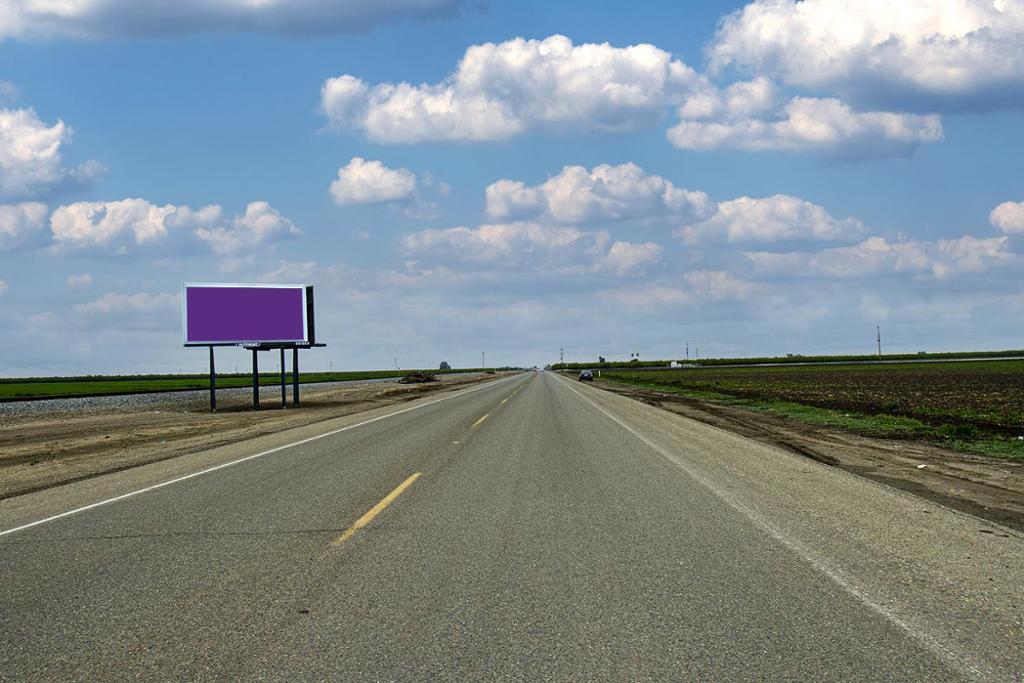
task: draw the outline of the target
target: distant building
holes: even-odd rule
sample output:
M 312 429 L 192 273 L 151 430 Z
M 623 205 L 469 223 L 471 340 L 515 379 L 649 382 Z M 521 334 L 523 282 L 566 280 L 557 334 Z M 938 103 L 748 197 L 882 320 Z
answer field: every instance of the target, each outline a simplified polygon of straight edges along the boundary
M 447 361 L 442 361 L 439 368 L 441 370 L 451 370 L 451 366 L 450 365 Z

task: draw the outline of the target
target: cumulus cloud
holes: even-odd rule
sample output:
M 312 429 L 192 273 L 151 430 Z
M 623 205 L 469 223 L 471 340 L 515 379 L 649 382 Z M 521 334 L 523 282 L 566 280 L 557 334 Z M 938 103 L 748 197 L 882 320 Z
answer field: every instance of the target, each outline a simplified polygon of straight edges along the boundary
M 697 78 L 694 71 L 665 51 L 647 43 L 620 48 L 607 43 L 574 45 L 567 37 L 555 35 L 542 40 L 517 39 L 471 46 L 465 53 L 453 74 L 436 84 L 383 83 L 372 85 L 348 74 L 326 80 L 321 91 L 322 108 L 334 128 L 359 130 L 372 140 L 385 143 L 404 143 L 431 140 L 498 140 L 536 129 L 599 131 L 621 131 L 649 127 L 661 120 L 668 105 L 677 104 Z
M 89 272 L 79 274 L 71 274 L 66 279 L 67 286 L 71 289 L 87 289 L 91 287 L 94 280 Z
M 171 35 L 207 31 L 250 31 L 296 35 L 362 32 L 382 23 L 406 19 L 423 20 L 452 16 L 465 7 L 479 5 L 461 0 L 187 0 L 172 3 L 161 0 L 16 0 L 0 5 L 0 40 L 7 38 L 31 39 L 64 36 L 79 38 L 103 38 Z
M 855 245 L 822 250 L 817 252 L 790 252 L 786 253 L 746 252 L 745 256 L 753 262 L 760 274 L 808 277 L 822 277 L 848 279 L 901 274 L 931 275 L 941 280 L 961 274 L 983 272 L 991 268 L 1018 263 L 1019 259 L 1009 248 L 1007 237 L 981 238 L 966 235 L 957 239 L 942 239 L 932 242 L 909 240 L 892 242 L 882 237 L 871 237 Z
M 710 219 L 698 224 L 678 229 L 675 234 L 691 244 L 708 241 L 723 240 L 734 243 L 794 241 L 803 240 L 851 242 L 861 238 L 865 232 L 865 226 L 854 217 L 839 219 L 831 216 L 823 207 L 793 196 L 776 195 L 765 198 L 742 197 L 719 203 L 717 213 Z
M 777 151 L 793 153 L 808 153 L 839 160 L 910 157 L 920 145 L 940 141 L 944 136 L 939 116 L 879 111 L 858 112 L 836 98 L 795 97 L 778 107 L 778 96 L 772 84 L 764 78 L 753 81 L 734 84 L 721 92 L 705 86 L 679 108 L 680 122 L 667 131 L 668 140 L 677 148 L 692 150 L 735 149 L 749 151 Z
M 184 240 L 193 239 L 206 244 L 217 254 L 230 255 L 253 249 L 269 243 L 301 234 L 298 228 L 264 201 L 250 202 L 243 214 L 226 221 L 221 206 L 209 205 L 198 209 L 170 204 L 159 206 L 142 199 L 135 198 L 106 202 L 82 202 L 58 207 L 50 217 L 50 226 L 57 249 L 107 248 L 125 254 L 133 247 L 161 244 L 174 237 Z
M 581 230 L 575 227 L 555 226 L 534 222 L 522 221 L 510 223 L 482 225 L 476 228 L 460 227 L 445 229 L 430 229 L 406 235 L 402 242 L 403 250 L 410 255 L 466 264 L 507 268 L 555 267 L 572 268 L 588 272 L 606 272 L 621 276 L 639 270 L 658 261 L 663 249 L 655 243 L 637 244 L 619 241 L 612 242 L 606 232 Z
M 644 172 L 637 164 L 627 163 L 619 165 L 602 164 L 589 171 L 581 166 L 567 166 L 558 174 L 539 185 L 528 186 L 521 182 L 506 179 L 495 182 L 486 188 L 486 213 L 493 219 L 504 220 L 542 217 L 559 223 L 576 224 L 594 220 L 619 220 L 658 217 L 671 217 L 686 222 L 707 219 L 714 211 L 714 204 L 705 193 L 678 188 L 665 178 Z
M 713 71 L 731 64 L 745 70 L 774 76 L 791 86 L 840 92 L 863 101 L 930 110 L 980 109 L 1007 106 L 1019 108 L 1024 100 L 1024 5 L 1018 0 L 927 0 L 908 3 L 878 0 L 756 0 L 724 19 L 708 50 Z
M 126 244 L 142 245 L 159 241 L 167 237 L 172 229 L 214 224 L 222 218 L 221 208 L 212 204 L 197 211 L 185 206 L 164 205 L 159 206 L 142 199 L 133 198 L 116 201 L 102 202 L 80 202 L 56 208 L 50 218 L 51 229 L 55 241 L 59 246 L 81 248 L 120 245 L 123 250 Z
M 1000 203 L 990 214 L 989 218 L 992 225 L 1001 231 L 1006 234 L 1024 234 L 1024 202 L 1011 202 Z
M 531 222 L 518 222 L 503 224 L 485 224 L 476 228 L 458 227 L 443 229 L 430 229 L 406 235 L 401 242 L 406 253 L 442 257 L 457 261 L 476 263 L 502 263 L 508 265 L 520 264 L 532 257 L 548 257 L 570 248 L 579 249 L 581 244 L 590 241 L 591 234 L 573 227 L 554 227 Z M 586 244 L 583 248 L 589 248 L 593 244 Z
M 211 228 L 201 227 L 195 231 L 196 236 L 211 247 L 216 254 L 230 255 L 252 250 L 270 243 L 299 236 L 301 232 L 293 223 L 264 201 L 248 203 L 244 214 L 234 217 L 229 225 Z
M 342 206 L 357 204 L 369 204 L 405 200 L 411 198 L 416 191 L 417 182 L 415 174 L 406 169 L 392 169 L 377 161 L 354 157 L 347 165 L 339 169 L 337 179 L 330 185 L 330 193 L 337 205 Z
M 646 243 L 638 244 L 620 241 L 616 241 L 609 247 L 608 251 L 599 258 L 597 262 L 599 268 L 609 271 L 617 275 L 624 275 L 628 273 L 638 271 L 649 265 L 655 263 L 660 259 L 663 249 L 660 245 L 653 243 Z
M 45 204 L 37 202 L 25 202 L 11 205 L 0 205 L 0 251 L 9 249 L 32 242 L 42 232 L 47 214 L 47 208 Z
M 72 130 L 61 120 L 49 126 L 41 121 L 33 108 L 19 109 L 0 109 L 0 199 L 27 199 L 49 196 L 61 190 L 78 188 L 88 185 L 103 172 L 103 167 L 96 162 L 91 161 L 76 167 L 68 167 L 63 164 L 60 148 L 71 139 Z

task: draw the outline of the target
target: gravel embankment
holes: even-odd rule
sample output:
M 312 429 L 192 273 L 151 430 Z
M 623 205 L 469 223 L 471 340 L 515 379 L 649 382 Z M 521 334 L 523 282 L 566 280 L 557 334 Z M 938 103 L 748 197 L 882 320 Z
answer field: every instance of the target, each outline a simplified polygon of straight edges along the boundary
M 121 412 L 130 413 L 159 410 L 182 412 L 205 411 L 209 409 L 209 389 L 141 394 L 115 395 L 79 398 L 61 398 L 25 401 L 0 402 L 0 418 L 38 416 L 50 414 L 79 414 L 93 412 Z M 389 378 L 354 380 L 302 384 L 300 388 L 300 401 L 306 394 L 341 387 L 375 384 L 396 381 L 399 377 Z M 218 408 L 230 408 L 250 405 L 252 400 L 252 387 L 217 389 Z M 261 404 L 271 407 L 280 404 L 280 385 L 265 385 L 260 390 Z M 291 384 L 288 389 L 288 400 L 291 401 Z

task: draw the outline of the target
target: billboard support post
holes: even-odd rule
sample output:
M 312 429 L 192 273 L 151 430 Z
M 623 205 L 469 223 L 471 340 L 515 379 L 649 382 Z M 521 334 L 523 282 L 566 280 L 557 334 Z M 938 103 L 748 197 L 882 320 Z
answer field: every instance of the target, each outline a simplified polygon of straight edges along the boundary
M 287 386 L 286 379 L 285 356 L 285 350 L 282 346 L 280 350 L 280 368 L 281 390 L 282 409 L 287 407 Z
M 216 378 L 215 369 L 214 346 L 210 345 L 209 350 L 210 386 L 210 406 L 211 412 L 216 412 Z
M 253 394 L 253 406 L 254 410 L 259 410 L 259 381 L 258 358 L 258 350 L 253 347 L 252 352 Z
M 299 379 L 298 348 L 293 348 L 292 378 L 293 380 L 293 405 L 298 408 L 299 405 Z
M 260 381 L 258 351 L 280 350 L 281 400 L 283 409 L 288 405 L 287 388 L 286 349 L 292 349 L 293 403 L 296 408 L 300 404 L 298 350 L 325 347 L 316 341 L 314 314 L 314 289 L 312 285 L 282 284 L 191 283 L 182 283 L 181 307 L 182 317 L 182 344 L 187 347 L 208 346 L 210 358 L 210 410 L 216 411 L 216 393 L 215 346 L 241 347 L 252 351 L 253 410 L 260 409 Z

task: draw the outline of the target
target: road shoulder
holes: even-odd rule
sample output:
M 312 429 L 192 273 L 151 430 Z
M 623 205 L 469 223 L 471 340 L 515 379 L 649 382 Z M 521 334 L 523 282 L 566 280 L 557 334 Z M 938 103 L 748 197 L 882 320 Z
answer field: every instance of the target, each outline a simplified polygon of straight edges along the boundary
M 603 390 L 770 445 L 922 497 L 960 511 L 1019 530 L 1024 530 L 1024 464 L 940 448 L 930 444 L 912 440 L 884 439 L 833 430 L 736 406 L 722 405 L 674 394 L 599 380 L 594 385 Z
M 45 486 L 0 500 L 0 529 L 8 529 L 72 509 L 148 487 L 257 453 L 280 448 L 350 426 L 392 415 L 482 388 L 502 379 L 488 376 L 483 380 L 448 385 L 432 392 L 404 393 L 391 396 L 391 400 L 379 399 L 374 403 L 362 403 L 353 406 L 346 412 L 338 411 L 332 416 L 312 410 L 276 411 L 283 418 L 290 414 L 297 422 L 291 423 L 284 419 L 274 420 L 270 410 L 255 416 L 250 412 L 247 416 L 255 419 L 272 418 L 259 429 L 232 430 L 211 443 L 201 438 L 187 442 L 193 447 L 164 457 L 159 452 L 147 454 L 146 449 L 139 447 L 133 460 L 121 460 L 121 466 L 72 479 L 52 478 L 49 486 Z

